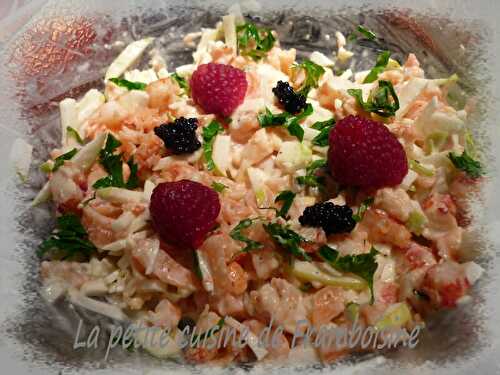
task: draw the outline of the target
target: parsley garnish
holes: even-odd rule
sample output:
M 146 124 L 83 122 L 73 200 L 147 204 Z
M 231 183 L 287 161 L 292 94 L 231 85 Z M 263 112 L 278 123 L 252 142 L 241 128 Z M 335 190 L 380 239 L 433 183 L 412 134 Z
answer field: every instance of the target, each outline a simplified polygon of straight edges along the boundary
M 464 150 L 461 156 L 452 152 L 447 155 L 457 169 L 464 171 L 469 176 L 472 178 L 478 178 L 484 174 L 484 172 L 481 164 L 479 161 L 475 160 Z
M 220 193 L 225 189 L 227 188 L 227 186 L 221 183 L 217 182 L 214 181 L 212 184 L 212 188 L 216 191 Z
M 376 35 L 370 30 L 361 25 L 358 25 L 357 30 L 359 33 L 363 35 L 366 39 L 371 40 L 373 41 L 377 39 Z
M 361 108 L 367 112 L 372 112 L 382 117 L 389 117 L 394 116 L 399 107 L 399 100 L 391 82 L 383 80 L 378 81 L 378 87 L 370 95 L 370 97 L 367 102 L 364 102 L 361 89 L 347 89 L 348 94 L 354 97 Z
M 300 184 L 311 187 L 322 187 L 324 184 L 324 177 L 317 175 L 318 170 L 327 166 L 327 161 L 324 159 L 319 159 L 310 163 L 306 168 L 306 175 L 297 177 L 297 182 Z
M 369 197 L 364 200 L 363 201 L 359 207 L 357 213 L 353 215 L 353 219 L 357 222 L 360 222 L 368 208 L 373 204 L 374 200 L 374 198 L 373 197 Z
M 379 74 L 383 72 L 387 65 L 388 64 L 391 53 L 388 51 L 383 51 L 377 58 L 375 66 L 371 70 L 364 80 L 363 83 L 371 83 L 378 79 Z
M 67 214 L 57 218 L 56 228 L 52 233 L 50 237 L 41 244 L 37 255 L 42 256 L 51 251 L 57 251 L 61 253 L 64 259 L 79 255 L 90 256 L 92 252 L 96 250 L 96 248 L 93 243 L 88 240 L 88 235 L 81 223 L 79 217 L 73 214 Z
M 294 65 L 294 69 L 304 69 L 306 77 L 304 82 L 301 88 L 298 93 L 306 97 L 309 92 L 311 88 L 317 88 L 319 80 L 324 73 L 325 73 L 325 69 L 321 66 L 315 63 L 310 60 L 306 59 L 302 63 Z
M 326 245 L 324 245 L 319 250 L 318 254 L 328 263 L 337 270 L 354 274 L 364 279 L 367 283 L 371 293 L 371 303 L 372 305 L 374 300 L 373 289 L 373 277 L 378 265 L 375 260 L 375 255 L 378 253 L 376 249 L 372 247 L 369 253 L 354 255 L 339 256 L 338 250 L 333 249 Z
M 257 27 L 254 23 L 245 23 L 236 27 L 237 37 L 237 42 L 240 55 L 245 56 L 250 56 L 253 60 L 258 60 L 264 57 L 273 47 L 276 40 L 270 29 Z
M 307 240 L 294 231 L 288 228 L 277 223 L 270 223 L 268 224 L 263 224 L 263 226 L 266 231 L 276 243 L 277 243 L 285 250 L 291 255 L 298 258 L 302 258 L 307 261 L 312 261 L 311 257 L 300 247 L 300 243 Z
M 65 161 L 69 160 L 75 156 L 78 151 L 75 147 L 74 149 L 73 149 L 66 153 L 61 155 L 54 160 L 54 163 L 52 168 L 52 172 L 54 172 L 60 168 L 64 163 Z
M 128 90 L 145 90 L 147 86 L 145 83 L 139 82 L 127 81 L 129 80 L 118 78 L 112 78 L 108 80 L 110 81 L 121 87 L 123 87 L 127 89 Z
M 283 203 L 281 209 L 277 211 L 277 216 L 280 216 L 286 219 L 287 214 L 291 206 L 296 195 L 296 194 L 291 191 L 287 190 L 284 190 L 279 193 L 275 199 L 275 203 L 282 201 Z
M 207 339 L 221 330 L 225 322 L 225 318 L 221 318 L 217 323 L 216 325 L 212 327 L 207 331 L 198 335 L 193 335 L 191 339 L 191 343 L 198 343 L 203 340 Z
M 240 252 L 249 252 L 253 250 L 262 248 L 263 244 L 259 242 L 250 239 L 246 236 L 242 234 L 242 230 L 249 228 L 258 218 L 252 219 L 249 218 L 242 220 L 232 229 L 230 233 L 230 237 L 235 240 L 243 242 L 247 245 Z
M 203 142 L 204 140 L 203 148 L 203 152 L 204 156 L 207 166 L 207 170 L 211 171 L 215 168 L 215 164 L 212 158 L 213 146 L 215 139 L 217 134 L 222 133 L 224 129 L 221 124 L 217 120 L 212 120 L 209 125 L 203 128 L 202 132 Z
M 94 189 L 98 189 L 108 187 L 116 187 L 130 189 L 136 189 L 139 185 L 139 180 L 137 174 L 138 166 L 133 161 L 133 156 L 127 162 L 130 168 L 130 176 L 127 182 L 125 184 L 123 177 L 122 158 L 122 154 L 114 154 L 114 151 L 122 144 L 112 134 L 108 134 L 105 146 L 99 153 L 99 161 L 109 175 L 96 181 L 93 185 Z
M 335 120 L 333 117 L 332 119 L 315 123 L 310 127 L 321 132 L 312 140 L 312 144 L 318 146 L 324 147 L 329 145 L 329 135 L 330 131 L 333 127 L 335 124 Z
M 186 94 L 189 93 L 189 85 L 187 81 L 184 77 L 182 77 L 177 73 L 173 73 L 169 76 L 173 79 L 173 81 L 174 79 L 181 89 L 183 89 Z
M 302 112 L 295 116 L 287 112 L 285 112 L 278 114 L 273 114 L 266 106 L 265 113 L 258 115 L 258 119 L 259 123 L 262 128 L 274 126 L 282 126 L 288 130 L 289 134 L 297 138 L 302 142 L 304 135 L 304 130 L 299 122 L 313 113 L 313 109 L 312 105 L 308 103 Z
M 78 131 L 73 128 L 68 126 L 66 129 L 67 133 L 67 137 L 71 136 L 81 145 L 83 145 L 83 140 L 78 132 Z

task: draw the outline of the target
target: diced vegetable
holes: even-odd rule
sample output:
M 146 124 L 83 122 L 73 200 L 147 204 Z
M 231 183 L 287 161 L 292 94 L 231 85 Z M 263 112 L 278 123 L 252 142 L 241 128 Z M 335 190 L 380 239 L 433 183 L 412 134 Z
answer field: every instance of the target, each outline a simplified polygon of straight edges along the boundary
M 144 193 L 139 191 L 135 191 L 122 188 L 114 187 L 107 187 L 96 190 L 96 196 L 107 201 L 114 203 L 121 203 L 142 202 L 144 198 Z
M 378 330 L 382 330 L 390 328 L 399 328 L 403 327 L 412 320 L 411 312 L 408 306 L 405 302 L 401 302 L 393 305 L 388 308 L 381 319 L 376 323 L 375 328 Z
M 34 207 L 38 205 L 46 202 L 51 199 L 51 196 L 50 181 L 47 181 L 39 192 L 33 200 L 31 205 Z
M 413 233 L 417 234 L 418 235 L 422 234 L 423 229 L 427 222 L 427 219 L 424 214 L 418 211 L 411 211 L 409 215 L 409 217 L 406 223 L 406 227 Z
M 62 132 L 61 137 L 61 141 L 62 145 L 67 145 L 71 138 L 68 137 L 67 129 L 70 128 L 74 129 L 78 135 L 78 131 L 80 124 L 78 117 L 78 111 L 77 104 L 76 100 L 70 98 L 66 98 L 59 103 L 60 114 L 61 128 Z
M 263 189 L 266 181 L 268 177 L 266 173 L 262 170 L 258 168 L 250 167 L 246 169 L 250 182 L 251 186 L 256 198 L 257 204 L 260 207 L 264 203 L 265 197 L 265 193 Z
M 236 27 L 235 16 L 230 14 L 222 17 L 223 23 L 224 36 L 226 45 L 232 48 L 233 53 L 236 54 L 237 52 L 237 42 Z
M 281 168 L 287 172 L 293 173 L 296 170 L 305 168 L 312 160 L 312 150 L 304 144 L 300 142 L 296 141 L 286 141 L 281 144 L 280 149 L 276 158 L 276 162 Z
M 429 165 L 430 166 L 426 166 L 420 163 L 419 161 L 415 160 L 410 160 L 409 163 L 410 169 L 411 169 L 419 174 L 423 176 L 430 177 L 434 176 L 435 175 L 435 171 L 433 167 Z
M 249 330 L 249 328 L 245 326 L 241 323 L 231 317 L 227 317 L 224 322 L 230 327 L 238 331 L 241 336 L 245 331 L 245 340 L 247 344 L 254 353 L 256 357 L 259 361 L 263 359 L 269 352 L 264 348 L 262 346 L 257 336 Z
M 399 108 L 396 112 L 396 118 L 400 118 L 404 117 L 410 108 L 410 107 L 415 100 L 427 86 L 428 80 L 420 78 L 412 78 L 405 84 L 399 93 Z
M 354 322 L 358 320 L 359 318 L 360 307 L 359 304 L 352 302 L 348 303 L 345 310 L 345 314 L 346 316 L 349 321 Z
M 98 156 L 100 151 L 103 147 L 106 139 L 106 133 L 101 133 L 95 138 L 80 149 L 76 155 L 72 158 L 72 162 L 77 165 L 81 167 L 83 170 L 87 171 L 92 165 L 96 160 Z
M 210 293 L 214 293 L 214 280 L 210 270 L 209 264 L 203 252 L 199 250 L 195 250 L 195 260 L 197 263 L 197 268 L 199 271 L 201 278 L 202 284 L 205 290 Z
M 291 270 L 292 274 L 303 281 L 316 281 L 326 285 L 337 286 L 349 289 L 360 290 L 366 289 L 367 285 L 365 281 L 359 278 L 352 276 L 335 276 L 321 270 L 315 263 L 295 260 L 293 263 Z
M 104 315 L 118 321 L 127 321 L 129 320 L 126 314 L 118 307 L 109 303 L 98 301 L 94 299 L 87 297 L 80 292 L 74 289 L 70 289 L 68 292 L 70 302 L 74 304 L 96 313 Z
M 145 38 L 131 43 L 126 47 L 112 63 L 109 67 L 105 75 L 105 82 L 111 78 L 119 77 L 125 73 L 131 66 L 135 64 L 150 44 L 153 42 L 154 38 Z
M 95 89 L 90 89 L 84 96 L 77 104 L 78 116 L 78 122 L 79 126 L 81 126 L 84 122 L 90 118 L 101 105 L 105 103 L 105 97 L 102 93 Z M 76 128 L 80 132 L 80 127 Z
M 224 176 L 227 176 L 227 171 L 231 164 L 231 137 L 228 135 L 224 135 L 218 134 L 215 139 L 213 146 L 212 160 L 213 160 L 215 167 L 215 171 Z
M 175 357 L 181 354 L 181 348 L 177 345 L 180 340 L 180 335 L 182 335 L 181 331 L 177 329 L 167 337 L 167 331 L 163 330 L 159 327 L 141 327 L 137 329 L 134 337 L 136 342 L 147 352 L 153 356 L 160 359 L 165 359 Z M 162 342 L 165 345 L 161 345 Z
M 216 168 L 213 158 L 213 148 L 214 144 L 217 134 L 221 133 L 225 130 L 218 121 L 214 120 L 209 123 L 210 124 L 203 128 L 202 132 L 203 142 L 204 140 L 203 147 L 203 154 L 205 159 L 207 170 L 211 171 Z M 223 156 L 228 157 L 228 154 Z M 222 142 L 227 142 L 226 140 Z M 219 158 L 221 157 L 219 154 Z

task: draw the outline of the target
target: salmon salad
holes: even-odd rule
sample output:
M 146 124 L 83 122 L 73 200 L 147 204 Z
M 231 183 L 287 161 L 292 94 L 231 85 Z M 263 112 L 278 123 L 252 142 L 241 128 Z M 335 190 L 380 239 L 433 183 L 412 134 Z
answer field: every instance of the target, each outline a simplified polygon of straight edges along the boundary
M 55 227 L 38 249 L 43 296 L 50 304 L 62 299 L 123 324 L 138 324 L 186 341 L 186 346 L 172 339 L 168 345 L 154 346 L 137 332 L 130 343 L 160 358 L 181 358 L 187 362 L 223 365 L 250 362 L 287 361 L 298 353 L 312 361 L 330 363 L 359 351 L 377 351 L 376 344 L 368 348 L 321 345 L 305 352 L 299 343 L 316 340 L 322 328 L 351 328 L 355 325 L 374 331 L 425 328 L 425 320 L 436 311 L 471 302 L 471 288 L 483 271 L 461 244 L 470 224 L 470 195 L 479 190 L 485 172 L 467 124 L 467 108 L 457 109 L 448 102 L 448 89 L 458 81 L 457 75 L 439 79 L 427 78 L 416 56 L 410 53 L 403 62 L 391 57 L 391 51 L 381 51 L 366 72 L 337 69 L 356 57 L 348 48 L 355 37 L 376 41 L 379 37 L 360 24 L 349 39 L 336 31 L 337 49 L 328 53 L 315 51 L 300 59 L 297 49 L 281 47 L 277 32 L 229 14 L 216 25 L 184 36 L 185 44 L 193 49 L 193 62 L 169 70 L 152 37 L 128 43 L 105 71 L 103 86 L 75 99 L 69 97 L 60 102 L 61 144 L 40 167 L 48 179 L 32 204 L 49 204 L 55 217 Z M 201 339 L 222 339 L 224 327 L 246 334 L 242 344 L 200 345 Z M 259 339 L 266 330 L 273 336 L 273 345 L 259 345 Z

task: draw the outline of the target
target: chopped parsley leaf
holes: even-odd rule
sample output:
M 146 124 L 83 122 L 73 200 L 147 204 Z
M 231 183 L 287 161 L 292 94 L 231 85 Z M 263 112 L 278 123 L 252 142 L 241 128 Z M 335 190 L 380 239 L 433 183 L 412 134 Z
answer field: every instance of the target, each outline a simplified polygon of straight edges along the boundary
M 214 181 L 212 184 L 212 188 L 216 191 L 220 193 L 224 191 L 223 190 L 227 188 L 227 186 L 221 183 Z
M 267 224 L 263 224 L 263 226 L 266 231 L 276 243 L 280 245 L 284 250 L 292 256 L 297 258 L 301 258 L 307 261 L 311 261 L 312 259 L 300 246 L 301 242 L 305 242 L 307 240 L 294 231 L 288 228 L 277 223 L 269 223 Z
M 457 169 L 464 171 L 466 174 L 472 178 L 477 178 L 481 177 L 484 173 L 483 167 L 480 162 L 474 159 L 464 150 L 461 156 L 452 152 L 447 155 Z
M 335 120 L 333 117 L 332 119 L 315 123 L 310 127 L 321 132 L 312 140 L 312 144 L 318 146 L 324 147 L 329 145 L 329 134 L 332 128 L 333 128 L 335 124 Z
M 328 263 L 337 270 L 354 274 L 364 279 L 368 284 L 371 294 L 371 305 L 374 301 L 373 288 L 373 277 L 378 265 L 375 260 L 375 255 L 378 253 L 376 249 L 372 247 L 369 253 L 354 255 L 339 256 L 338 251 L 324 244 L 319 250 L 318 254 Z
M 303 69 L 305 73 L 305 79 L 303 84 L 298 93 L 307 97 L 307 95 L 312 88 L 317 88 L 319 80 L 324 73 L 325 73 L 325 69 L 321 66 L 315 63 L 308 59 L 305 59 L 302 63 L 293 65 L 295 70 Z
M 71 159 L 75 156 L 78 151 L 76 148 L 73 148 L 73 149 L 64 154 L 61 155 L 54 160 L 54 163 L 52 168 L 52 172 L 54 172 L 60 168 L 64 163 L 66 161 Z
M 306 168 L 306 176 L 300 176 L 296 179 L 299 184 L 311 187 L 317 187 L 321 188 L 324 184 L 324 177 L 317 174 L 318 170 L 327 166 L 327 161 L 324 159 L 319 159 L 310 163 Z
M 125 79 L 117 78 L 112 78 L 108 80 L 121 87 L 127 88 L 125 89 L 129 90 L 140 90 L 144 91 L 146 89 L 147 85 L 147 84 L 141 82 L 137 82 L 129 81 Z
M 68 126 L 66 129 L 67 133 L 67 137 L 71 136 L 72 137 L 76 140 L 78 144 L 83 145 L 84 142 L 77 130 L 73 128 Z
M 203 152 L 207 167 L 208 172 L 215 169 L 215 164 L 212 158 L 213 146 L 217 134 L 222 133 L 224 129 L 221 124 L 217 120 L 212 120 L 209 125 L 203 128 L 202 133 L 202 137 L 204 142 L 203 147 Z
M 136 189 L 139 185 L 139 180 L 137 175 L 138 167 L 133 161 L 133 156 L 127 162 L 130 169 L 130 176 L 127 182 L 124 183 L 122 161 L 122 154 L 114 154 L 114 151 L 122 144 L 112 134 L 108 134 L 105 146 L 99 153 L 99 161 L 109 175 L 100 179 L 94 183 L 93 188 L 98 189 L 108 187 L 116 187 L 130 189 Z
M 391 53 L 388 51 L 383 51 L 377 58 L 375 66 L 371 70 L 365 78 L 363 82 L 364 83 L 371 83 L 378 79 L 379 74 L 383 72 L 387 65 L 388 64 Z
M 186 94 L 188 94 L 190 89 L 189 85 L 187 81 L 184 77 L 182 77 L 177 73 L 173 73 L 169 76 L 173 79 L 173 81 L 174 79 L 181 89 L 183 89 Z
M 356 222 L 360 222 L 368 208 L 373 204 L 374 200 L 374 198 L 373 197 L 369 197 L 364 200 L 363 201 L 359 207 L 357 212 L 354 216 L 353 214 L 353 218 Z
M 263 247 L 263 244 L 257 241 L 252 240 L 243 234 L 242 235 L 242 230 L 247 229 L 259 218 L 254 218 L 252 219 L 248 218 L 243 220 L 242 220 L 232 229 L 230 233 L 230 237 L 235 240 L 243 242 L 247 245 L 240 251 L 245 252 L 249 252 L 253 250 L 259 249 Z
M 287 112 L 277 114 L 273 114 L 268 108 L 265 109 L 265 113 L 258 115 L 258 119 L 259 123 L 262 128 L 274 126 L 282 126 L 287 129 L 290 135 L 294 136 L 302 142 L 304 135 L 304 131 L 302 127 L 299 122 L 313 113 L 313 109 L 312 104 L 308 103 L 302 112 L 295 116 Z
M 373 90 L 367 102 L 364 102 L 361 89 L 347 89 L 348 94 L 354 97 L 361 108 L 365 111 L 374 113 L 382 117 L 389 117 L 394 116 L 399 107 L 399 100 L 392 84 L 390 81 L 380 80 L 377 88 Z
M 83 256 L 87 259 L 96 249 L 95 245 L 89 241 L 87 232 L 81 223 L 79 217 L 73 214 L 68 214 L 57 217 L 56 228 L 52 233 L 50 237 L 41 244 L 38 253 L 39 256 L 43 256 L 48 252 L 54 251 L 56 255 L 62 255 L 62 259 L 65 259 L 77 256 Z
M 275 199 L 275 203 L 279 202 L 283 202 L 281 209 L 277 211 L 277 215 L 286 219 L 287 214 L 291 206 L 296 195 L 296 194 L 289 190 L 284 190 L 279 193 Z
M 258 27 L 252 23 L 245 23 L 236 27 L 237 37 L 237 43 L 240 55 L 244 56 L 248 56 L 257 61 L 265 56 L 272 48 L 276 40 L 270 29 Z

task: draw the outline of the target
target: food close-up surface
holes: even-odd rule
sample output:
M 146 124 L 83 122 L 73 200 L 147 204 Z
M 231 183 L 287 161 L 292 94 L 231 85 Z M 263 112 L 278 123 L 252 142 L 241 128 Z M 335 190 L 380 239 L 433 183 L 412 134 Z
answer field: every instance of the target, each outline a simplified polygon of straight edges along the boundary
M 500 10 L 493 2 L 481 1 L 473 12 L 465 2 L 419 5 L 374 3 L 365 9 L 360 3 L 271 4 L 255 2 L 147 2 L 115 4 L 52 1 L 17 5 L 19 10 L 1 20 L 12 35 L 0 34 L 4 101 L 0 106 L 4 181 L 2 185 L 3 274 L 0 279 L 4 300 L 0 346 L 12 373 L 154 373 L 297 372 L 466 374 L 475 369 L 483 374 L 498 374 L 498 249 L 500 245 L 497 188 L 497 51 L 498 31 L 486 9 Z

